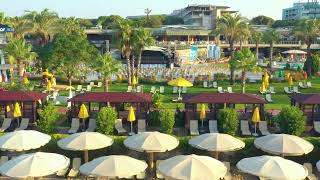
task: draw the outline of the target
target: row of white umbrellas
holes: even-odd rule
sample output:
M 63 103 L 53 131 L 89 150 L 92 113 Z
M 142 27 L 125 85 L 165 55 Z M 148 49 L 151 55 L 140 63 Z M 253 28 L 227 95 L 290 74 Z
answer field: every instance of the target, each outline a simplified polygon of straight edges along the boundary
M 170 158 L 161 162 L 158 168 L 159 172 L 168 178 L 177 179 L 218 179 L 224 177 L 227 171 L 225 165 L 216 159 L 207 156 L 187 155 L 182 155 Z M 25 154 L 9 161 L 0 167 L 0 173 L 12 177 L 35 177 L 46 176 L 54 173 L 69 166 L 69 159 L 64 156 L 52 153 L 39 153 Z M 236 165 L 240 170 L 257 176 L 269 178 L 280 177 L 300 177 L 305 175 L 307 171 L 300 165 L 294 162 L 275 156 L 264 156 L 243 159 Z M 145 171 L 147 164 L 143 161 L 137 160 L 127 156 L 105 156 L 93 160 L 81 166 L 80 171 L 83 174 L 96 177 L 128 177 L 133 176 Z M 278 155 L 293 156 L 302 155 L 311 152 L 313 148 L 312 144 L 298 137 L 284 134 L 278 134 L 258 138 L 254 141 L 255 146 L 263 151 Z M 179 142 L 175 137 L 157 132 L 145 132 L 127 138 L 124 142 L 125 146 L 133 150 L 150 154 L 149 164 L 153 165 L 153 153 L 170 151 L 178 146 Z M 22 151 L 36 149 L 44 145 L 50 141 L 51 137 L 37 131 L 27 130 L 25 131 L 16 131 L 0 137 L 0 146 L 1 150 Z M 95 132 L 91 133 L 85 132 L 71 135 L 59 141 L 57 146 L 67 150 L 78 150 L 86 152 L 85 159 L 88 160 L 88 150 L 100 149 L 112 145 L 113 141 L 110 137 Z M 223 152 L 234 151 L 242 148 L 246 145 L 238 139 L 226 134 L 213 133 L 211 134 L 206 134 L 192 138 L 189 142 L 190 145 L 196 148 L 214 152 Z M 18 170 L 24 167 L 30 167 L 23 170 Z M 41 163 L 47 164 L 42 167 Z M 35 164 L 31 166 L 25 165 Z

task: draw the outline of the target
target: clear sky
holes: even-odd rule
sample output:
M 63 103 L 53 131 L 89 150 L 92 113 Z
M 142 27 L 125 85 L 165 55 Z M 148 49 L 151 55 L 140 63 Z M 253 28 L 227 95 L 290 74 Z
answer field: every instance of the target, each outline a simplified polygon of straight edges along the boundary
M 281 19 L 282 10 L 283 8 L 293 6 L 291 5 L 298 0 L 0 0 L 0 10 L 6 13 L 7 15 L 12 16 L 22 15 L 25 10 L 40 10 L 47 8 L 54 10 L 61 16 L 67 17 L 72 16 L 78 17 L 93 18 L 104 15 L 117 14 L 125 17 L 129 15 L 139 15 L 143 14 L 145 8 L 153 9 L 152 14 L 164 14 L 171 13 L 174 9 L 178 9 L 186 6 L 189 4 L 204 4 L 223 5 L 230 6 L 232 10 L 236 10 L 246 17 L 251 18 L 260 15 L 266 15 L 276 19 Z

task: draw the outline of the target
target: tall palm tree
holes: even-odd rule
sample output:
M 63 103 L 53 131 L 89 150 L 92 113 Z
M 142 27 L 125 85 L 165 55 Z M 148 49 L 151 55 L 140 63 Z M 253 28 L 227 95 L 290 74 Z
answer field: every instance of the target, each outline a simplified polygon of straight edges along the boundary
M 45 9 L 40 12 L 34 11 L 26 11 L 25 18 L 27 18 L 32 25 L 32 27 L 31 32 L 36 34 L 39 35 L 39 36 L 41 40 L 40 45 L 44 45 L 48 43 L 50 40 L 52 35 L 53 35 L 58 32 L 59 27 L 58 24 L 58 14 L 55 12 L 48 10 L 50 9 Z
M 128 84 L 131 84 L 132 74 L 133 70 L 131 70 L 132 68 L 130 57 L 132 55 L 132 51 L 133 49 L 132 45 L 133 37 L 132 39 L 133 32 L 133 28 L 128 21 L 122 21 L 118 23 L 119 28 L 118 35 L 119 43 L 122 54 L 126 58 L 127 62 L 127 70 L 128 80 Z
M 29 32 L 32 27 L 32 26 L 28 20 L 26 18 L 22 17 L 13 17 L 8 19 L 8 23 L 13 29 L 14 27 L 14 32 L 9 34 L 9 38 L 11 34 L 12 37 L 20 39 L 23 39 L 26 33 L 27 34 Z
M 114 59 L 110 53 L 105 53 L 107 54 L 101 55 L 99 56 L 97 60 L 94 64 L 94 69 L 103 76 L 104 81 L 105 85 L 104 87 L 104 91 L 107 92 L 109 91 L 109 87 L 108 85 L 110 80 L 112 76 L 113 75 L 120 72 L 122 68 L 122 65 L 120 61 Z
M 263 35 L 262 32 L 256 30 L 252 30 L 251 35 L 251 40 L 255 43 L 256 55 L 257 59 L 259 55 L 259 44 L 262 40 L 263 39 Z
M 239 31 L 240 33 L 242 29 L 247 24 L 247 20 L 240 15 L 238 14 L 225 14 L 220 18 L 218 19 L 217 28 L 215 33 L 218 34 L 222 35 L 225 37 L 229 44 L 229 46 L 231 53 L 231 60 L 234 56 L 234 43 L 238 40 L 239 40 L 240 35 Z M 230 83 L 233 84 L 234 82 L 234 68 L 231 64 L 230 69 L 230 74 L 231 72 L 230 79 Z
M 70 18 L 66 18 L 60 19 L 61 29 L 62 32 L 69 34 L 73 33 L 77 33 L 83 35 L 85 35 L 85 33 L 83 29 L 82 29 L 80 25 L 81 21 L 81 20 L 74 17 L 68 17 Z
M 247 42 L 251 34 L 248 24 L 244 23 L 242 23 L 242 28 L 240 29 L 238 33 L 239 33 L 238 38 L 240 45 L 240 50 L 244 49 L 243 48 L 243 44 L 246 40 Z
M 6 24 L 8 21 L 8 17 L 5 16 L 4 12 L 0 12 L 0 24 Z
M 272 66 L 273 58 L 273 51 L 274 43 L 278 42 L 280 39 L 280 33 L 275 30 L 276 29 L 271 28 L 267 30 L 263 35 L 263 40 L 270 45 L 270 67 Z
M 139 28 L 133 31 L 133 38 L 134 48 L 137 52 L 138 50 L 138 62 L 136 72 L 136 76 L 137 80 L 138 80 L 140 73 L 141 75 L 140 69 L 141 71 L 141 64 L 142 52 L 145 47 L 148 47 L 154 44 L 155 42 L 154 37 L 153 39 L 151 31 L 148 30 L 142 27 Z

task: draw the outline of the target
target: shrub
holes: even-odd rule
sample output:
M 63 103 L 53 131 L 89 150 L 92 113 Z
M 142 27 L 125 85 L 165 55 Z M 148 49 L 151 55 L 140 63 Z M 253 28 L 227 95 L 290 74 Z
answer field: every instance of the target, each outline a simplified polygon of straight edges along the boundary
M 109 135 L 113 134 L 114 129 L 115 121 L 117 118 L 117 112 L 111 107 L 103 107 L 99 112 L 97 118 L 97 131 L 101 133 L 107 135 Z
M 283 107 L 281 111 L 275 118 L 276 122 L 280 125 L 280 128 L 283 133 L 290 134 L 298 136 L 302 134 L 304 131 L 306 122 L 306 118 L 304 117 L 303 113 L 299 108 L 290 106 L 285 106 L 287 107 Z
M 175 121 L 175 115 L 173 111 L 168 109 L 164 110 L 162 110 L 159 112 L 160 124 L 160 131 L 164 133 L 171 134 L 173 131 L 173 129 Z
M 215 79 L 219 81 L 223 81 L 227 79 L 227 75 L 224 73 L 218 73 L 214 75 L 216 76 Z
M 239 123 L 238 119 L 238 115 L 235 109 L 227 108 L 222 110 L 219 113 L 219 117 L 218 126 L 220 131 L 221 129 L 221 132 L 235 136 L 238 129 Z
M 148 125 L 151 126 L 160 126 L 160 124 L 159 111 L 153 111 L 149 113 L 147 117 L 148 121 Z
M 39 114 L 39 120 L 37 121 L 37 125 L 40 129 L 43 132 L 48 134 L 49 133 L 53 133 L 54 131 L 56 121 L 58 120 L 60 116 L 56 107 L 52 104 L 48 104 Z
M 157 109 L 162 107 L 163 103 L 162 104 L 163 96 L 164 95 L 162 95 L 156 91 L 153 95 L 152 98 L 152 103 L 153 107 Z
M 313 60 L 312 63 L 312 74 L 313 76 L 317 75 L 318 72 L 320 67 L 320 56 L 313 56 L 312 59 Z
M 181 108 L 177 107 L 176 109 L 175 116 L 175 127 L 184 127 L 185 125 L 185 121 L 184 112 L 179 109 Z

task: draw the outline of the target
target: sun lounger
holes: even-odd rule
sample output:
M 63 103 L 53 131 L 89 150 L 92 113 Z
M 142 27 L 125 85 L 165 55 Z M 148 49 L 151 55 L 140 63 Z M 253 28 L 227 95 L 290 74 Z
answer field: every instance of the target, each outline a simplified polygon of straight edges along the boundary
M 298 83 L 299 87 L 303 89 L 307 88 L 309 88 L 302 83 L 304 82 L 300 82 Z
M 223 163 L 226 167 L 227 168 L 227 172 L 223 179 L 226 180 L 232 180 L 232 176 L 230 172 L 230 162 L 223 162 Z
M 24 130 L 28 128 L 29 122 L 29 118 L 22 118 L 20 125 L 16 130 Z
M 157 180 L 158 179 L 165 179 L 164 175 L 163 177 L 162 175 L 158 170 L 158 168 L 157 167 L 156 173 Z M 156 163 L 156 168 L 157 166 L 158 167 L 162 160 L 157 160 Z
M 173 89 L 173 94 L 177 94 L 178 92 L 178 87 L 174 86 Z
M 233 93 L 232 87 L 227 87 L 228 94 L 229 93 Z
M 137 86 L 136 92 L 139 93 L 143 92 L 142 91 L 142 87 L 141 86 Z
M 292 94 L 293 92 L 291 90 L 290 91 L 288 87 L 284 87 L 284 92 L 287 94 Z
M 224 93 L 223 88 L 222 87 L 218 87 L 218 93 Z
M 208 88 L 208 82 L 206 81 L 203 82 L 203 87 L 206 88 Z
M 217 125 L 217 120 L 209 120 L 209 129 L 210 133 L 219 133 Z
M 241 127 L 241 131 L 242 135 L 249 136 L 251 136 L 251 130 L 250 132 L 248 121 L 244 120 L 241 120 L 240 125 L 241 125 L 240 129 Z
M 310 180 L 317 180 L 317 176 L 316 178 L 315 174 L 313 174 L 313 168 L 311 163 L 304 163 L 303 166 L 308 170 L 308 174 L 307 179 Z
M 307 88 L 312 88 L 312 86 L 311 82 L 307 82 L 307 86 L 306 84 Z
M 267 102 L 272 103 L 273 101 L 271 95 L 272 94 L 266 94 L 266 97 L 265 98 Z
M 59 91 L 53 91 L 52 95 L 49 96 L 49 99 L 52 99 L 54 102 L 59 94 L 58 93 L 58 92 Z
M 318 133 L 320 134 L 320 121 L 314 121 L 314 130 Z
M 84 91 L 91 92 L 92 90 L 92 86 L 91 85 L 87 85 L 86 90 Z
M 81 92 L 82 90 L 82 85 L 77 85 L 76 93 L 77 92 Z
M 138 133 L 143 132 L 147 131 L 146 130 L 146 120 L 144 119 L 139 119 L 138 122 Z
M 79 158 L 73 158 L 72 167 L 69 172 L 68 174 L 68 178 L 69 177 L 73 178 L 78 176 L 79 172 L 79 169 L 81 165 L 81 159 Z
M 0 166 L 9 160 L 8 156 L 1 156 L 0 161 Z
M 11 124 L 12 120 L 11 118 L 4 118 L 4 120 L 0 129 L 0 132 L 3 132 L 9 128 Z
M 212 88 L 212 83 L 210 82 L 208 82 L 208 87 L 211 88 Z
M 70 134 L 76 133 L 79 129 L 80 125 L 79 119 L 77 118 L 72 118 L 71 127 L 68 131 L 69 135 Z
M 187 93 L 187 87 L 182 87 L 182 93 L 185 94 Z
M 195 136 L 195 135 L 199 135 L 198 124 L 198 120 L 190 120 L 190 135 Z
M 164 94 L 165 92 L 164 88 L 165 90 L 164 86 L 160 86 L 159 92 L 160 94 Z
M 89 122 L 88 127 L 86 131 L 89 132 L 94 132 L 95 131 L 97 126 L 96 125 L 96 119 L 89 119 Z
M 91 87 L 95 87 L 95 86 L 94 82 L 90 82 L 89 84 Z
M 132 86 L 128 86 L 127 91 L 128 92 L 132 92 L 133 88 L 132 90 Z
M 97 86 L 98 88 L 102 87 L 102 82 L 98 82 Z
M 217 82 L 215 80 L 212 84 L 213 89 L 214 88 L 217 88 L 218 86 Z
M 262 135 L 265 135 L 263 136 L 271 134 L 268 129 L 267 124 L 267 122 L 265 121 L 260 121 L 259 124 L 259 129 Z
M 156 91 L 156 87 L 154 86 L 152 86 L 150 92 L 151 93 L 155 93 Z
M 270 87 L 269 90 L 269 91 L 271 94 L 275 94 L 276 92 L 275 93 L 275 88 L 274 87 Z
M 293 92 L 298 94 L 302 93 L 298 90 L 298 87 L 296 86 L 293 87 Z
M 119 135 L 120 134 L 128 132 L 123 128 L 122 122 L 122 119 L 116 119 L 115 122 L 115 128 Z

